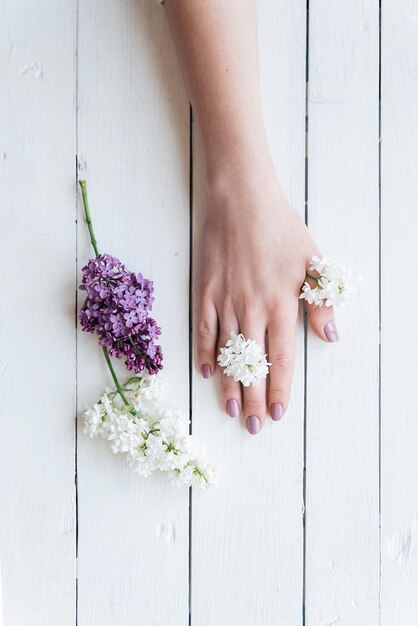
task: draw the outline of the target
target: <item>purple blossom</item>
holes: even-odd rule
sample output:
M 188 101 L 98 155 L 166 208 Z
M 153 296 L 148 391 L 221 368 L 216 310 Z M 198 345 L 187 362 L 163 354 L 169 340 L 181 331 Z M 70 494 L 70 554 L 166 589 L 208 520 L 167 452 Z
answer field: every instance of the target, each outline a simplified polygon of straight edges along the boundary
M 82 270 L 83 277 L 80 289 L 86 291 L 87 297 L 80 311 L 79 320 L 84 331 L 98 334 L 100 344 L 108 349 L 109 354 L 118 358 L 124 358 L 127 368 L 139 373 L 145 369 L 151 374 L 157 373 L 162 367 L 162 354 L 161 347 L 155 343 L 161 332 L 154 319 L 149 316 L 154 299 L 153 294 L 153 282 L 144 278 L 140 273 L 129 272 L 119 259 L 107 254 L 101 254 L 88 262 Z

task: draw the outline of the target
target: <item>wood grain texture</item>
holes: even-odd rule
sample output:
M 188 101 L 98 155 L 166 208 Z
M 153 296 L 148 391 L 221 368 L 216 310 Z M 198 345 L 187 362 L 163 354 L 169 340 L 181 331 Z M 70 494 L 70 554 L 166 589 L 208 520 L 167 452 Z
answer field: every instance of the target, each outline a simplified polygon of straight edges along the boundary
M 416 114 L 418 98 L 418 3 L 401 0 L 397 3 L 386 1 L 382 2 L 382 70 L 381 155 L 382 303 L 381 357 L 382 365 L 382 452 L 381 459 L 382 481 L 382 520 L 381 626 L 415 626 L 418 622 L 418 477 L 417 432 L 418 392 L 416 383 L 418 336 L 416 317 L 418 298 L 413 286 L 415 281 L 418 186 L 417 174 L 418 168 L 418 127 Z
M 216 392 L 218 379 L 206 381 L 193 369 L 193 432 L 207 443 L 208 448 L 221 464 L 219 486 L 207 493 L 193 493 L 192 526 L 192 596 L 191 601 L 192 623 L 196 626 L 205 626 L 238 624 L 245 626 L 280 624 L 284 626 L 295 626 L 302 623 L 303 545 L 303 349 L 303 329 L 300 323 L 297 341 L 297 366 L 290 409 L 281 423 L 274 423 L 268 416 L 262 432 L 257 438 L 249 435 L 241 421 L 229 418 L 221 406 Z M 283 2 L 258 2 L 262 91 L 269 141 L 285 190 L 294 206 L 303 214 L 304 208 L 305 102 L 305 6 L 303 2 Z M 204 199 L 199 157 L 200 147 L 194 143 L 194 201 L 195 261 L 199 252 L 198 239 L 202 221 Z
M 131 268 L 156 281 L 156 299 L 153 312 L 163 330 L 162 342 L 165 358 L 165 373 L 168 400 L 188 412 L 188 302 L 189 256 L 188 172 L 189 107 L 163 11 L 155 2 L 79 0 L 79 133 L 78 138 L 80 175 L 88 180 L 91 208 L 100 249 L 118 256 Z M 90 440 L 80 433 L 78 450 L 79 506 L 79 626 L 98 624 L 105 626 L 181 626 L 188 620 L 188 492 L 175 489 L 162 476 L 144 480 L 132 471 L 120 457 L 114 457 L 104 442 Z M 86 403 L 93 401 L 110 380 L 95 338 L 79 333 L 78 384 L 79 416 Z M 79 269 L 91 252 L 84 223 L 79 219 Z
M 376 626 L 379 622 L 379 405 L 378 371 L 379 315 L 378 292 L 379 262 L 379 156 L 378 152 L 379 90 L 379 4 L 372 1 L 350 2 L 330 0 L 310 3 L 309 90 L 309 152 L 308 205 L 309 225 L 324 255 L 344 261 L 362 275 L 364 288 L 359 302 L 336 316 L 341 338 L 339 344 L 327 345 L 310 334 L 308 342 L 307 366 L 306 537 L 306 624 L 310 626 Z
M 0 254 L 3 296 L 0 311 L 0 499 L 0 576 L 5 626 L 76 626 L 149 626 L 417 626 L 418 532 L 418 492 L 416 358 L 418 339 L 414 315 L 418 306 L 413 273 L 417 219 L 418 4 L 415 0 L 382 0 L 381 73 L 381 310 L 379 316 L 379 5 L 374 0 L 313 0 L 309 1 L 308 194 L 309 225 L 324 254 L 344 260 L 364 276 L 361 301 L 336 316 L 342 341 L 330 347 L 308 334 L 305 396 L 304 339 L 301 319 L 297 339 L 297 367 L 290 410 L 280 424 L 268 420 L 260 437 L 249 437 L 242 424 L 228 418 L 219 405 L 216 381 L 203 381 L 192 365 L 193 430 L 222 467 L 218 486 L 206 492 L 193 491 L 189 542 L 189 495 L 157 478 L 141 479 L 101 441 L 89 440 L 82 432 L 82 412 L 111 381 L 95 339 L 74 329 L 74 291 L 83 265 L 92 253 L 75 184 L 75 157 L 78 152 L 79 177 L 86 178 L 99 248 L 117 256 L 156 282 L 155 316 L 162 326 L 168 401 L 189 412 L 189 272 L 190 268 L 189 161 L 189 103 L 162 7 L 152 0 L 86 0 L 36 3 L 32 0 L 6 1 L 0 5 L 0 63 L 4 86 L 0 94 Z M 278 173 L 289 200 L 304 215 L 305 139 L 306 2 L 299 0 L 259 0 L 258 6 L 262 95 L 268 135 Z M 195 268 L 204 201 L 199 145 L 193 141 L 193 227 Z M 75 493 L 75 417 L 78 413 L 78 514 Z M 304 459 L 306 463 L 306 527 L 303 532 Z M 76 594 L 76 531 L 78 520 L 78 618 Z M 381 379 L 379 404 L 379 318 L 381 322 Z M 191 583 L 189 607 L 189 548 Z
M 72 626 L 75 619 L 75 505 L 74 472 L 75 354 L 74 308 L 75 250 L 75 201 L 74 184 L 75 116 L 74 98 L 75 90 L 75 14 L 73 1 L 44 0 L 39 19 L 39 3 L 26 0 L 18 3 L 1 3 L 0 22 L 2 91 L 0 99 L 0 211 L 1 215 L 0 246 L 2 304 L 0 308 L 0 395 L 2 400 L 0 428 L 0 498 L 1 504 L 0 527 L 4 622 L 9 626 Z

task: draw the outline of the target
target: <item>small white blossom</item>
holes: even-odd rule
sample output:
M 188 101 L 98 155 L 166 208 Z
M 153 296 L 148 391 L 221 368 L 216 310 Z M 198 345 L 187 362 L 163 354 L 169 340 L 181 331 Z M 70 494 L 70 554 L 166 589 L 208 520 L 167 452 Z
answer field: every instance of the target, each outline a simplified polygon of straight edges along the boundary
M 350 270 L 340 265 L 338 262 L 313 256 L 310 263 L 309 272 L 316 272 L 315 276 L 309 274 L 309 278 L 315 282 L 313 288 L 306 279 L 303 285 L 299 299 L 304 299 L 310 304 L 314 304 L 318 306 L 334 307 L 343 306 L 349 301 L 355 298 L 358 293 L 357 281 L 354 278 Z
M 167 438 L 174 437 L 179 433 L 186 433 L 188 429 L 189 421 L 180 411 L 174 410 L 174 411 L 162 408 L 159 412 L 160 419 L 159 420 L 159 426 L 160 430 Z
M 262 346 L 254 340 L 246 340 L 242 334 L 237 334 L 231 331 L 231 337 L 221 349 L 217 361 L 224 369 L 224 374 L 233 377 L 236 382 L 241 382 L 244 387 L 252 386 L 257 387 L 262 379 L 266 378 L 269 370 L 270 363 L 267 362 L 266 356 L 263 352 Z
M 125 383 L 125 387 L 130 393 L 129 398 L 134 408 L 139 411 L 150 409 L 151 410 L 157 400 L 159 404 L 163 398 L 162 378 L 160 374 L 151 375 L 145 371 L 141 376 L 136 376 L 131 378 Z
M 105 394 L 103 394 L 100 400 L 100 404 L 102 405 L 102 410 L 107 414 L 109 414 L 112 410 L 112 405 L 106 392 Z
M 103 409 L 100 404 L 94 404 L 92 408 L 87 408 L 85 412 L 84 432 L 92 438 L 93 437 L 102 436 L 103 431 L 103 427 L 102 425 L 103 421 L 104 413 Z
M 320 291 L 316 288 L 311 288 L 309 284 L 305 282 L 302 288 L 302 293 L 300 297 L 305 299 L 309 304 L 313 304 L 321 306 L 322 302 L 320 295 Z
M 113 454 L 125 454 L 130 466 L 143 477 L 147 477 L 157 470 L 165 473 L 175 485 L 199 486 L 203 488 L 215 482 L 218 469 L 207 463 L 205 450 L 188 431 L 189 420 L 178 411 L 163 407 L 160 402 L 161 396 L 161 382 L 158 376 L 144 375 L 130 378 L 122 388 L 128 402 L 135 410 L 131 413 L 115 390 L 108 390 L 92 408 L 87 408 L 85 412 L 85 432 L 91 437 L 100 437 L 108 440 Z

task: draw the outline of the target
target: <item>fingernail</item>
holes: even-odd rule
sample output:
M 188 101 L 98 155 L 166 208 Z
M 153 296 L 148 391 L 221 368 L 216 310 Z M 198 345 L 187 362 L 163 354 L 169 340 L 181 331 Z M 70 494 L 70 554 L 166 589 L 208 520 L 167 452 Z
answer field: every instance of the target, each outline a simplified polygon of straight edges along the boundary
M 234 418 L 239 416 L 240 411 L 240 407 L 239 402 L 235 399 L 228 399 L 226 403 L 226 406 L 227 412 L 229 416 Z
M 284 412 L 283 409 L 282 405 L 278 403 L 272 403 L 270 408 L 270 412 L 271 418 L 275 421 L 279 421 L 282 417 Z
M 260 430 L 261 424 L 259 418 L 255 416 L 249 416 L 246 421 L 246 423 L 247 429 L 249 433 L 254 435 L 258 433 Z
M 211 377 L 212 373 L 212 372 L 211 368 L 209 364 L 203 364 L 201 367 L 201 371 L 203 378 L 208 379 Z
M 339 338 L 338 332 L 335 326 L 333 321 L 329 321 L 324 327 L 324 332 L 326 337 L 329 342 L 336 342 L 340 339 Z

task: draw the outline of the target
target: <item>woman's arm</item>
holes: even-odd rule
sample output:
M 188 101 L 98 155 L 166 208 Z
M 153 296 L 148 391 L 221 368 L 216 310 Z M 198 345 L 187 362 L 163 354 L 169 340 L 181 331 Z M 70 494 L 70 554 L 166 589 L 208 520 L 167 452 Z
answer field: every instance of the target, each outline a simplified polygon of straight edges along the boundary
M 266 413 L 266 399 L 272 419 L 280 420 L 288 405 L 294 366 L 294 342 L 300 290 L 310 258 L 319 252 L 303 222 L 284 197 L 273 164 L 266 137 L 261 102 L 258 65 L 256 7 L 254 0 L 165 0 L 165 8 L 194 112 L 194 117 L 203 147 L 207 198 L 207 213 L 201 242 L 198 281 L 197 358 L 203 376 L 209 378 L 215 368 L 218 347 L 216 341 L 219 327 L 219 346 L 224 345 L 232 329 L 263 344 L 268 334 L 268 359 L 271 363 L 268 397 L 264 386 L 243 389 L 229 377 L 221 376 L 222 395 L 227 413 L 233 418 L 243 411 L 248 431 L 254 435 L 261 429 Z M 321 338 L 331 343 L 338 339 L 332 310 L 309 305 L 308 312 L 312 327 Z
M 262 113 L 259 81 L 255 2 L 252 0 L 166 0 L 165 5 L 170 28 L 177 50 L 196 121 L 205 149 L 207 172 L 211 183 L 239 166 L 242 159 L 251 153 L 269 157 Z

